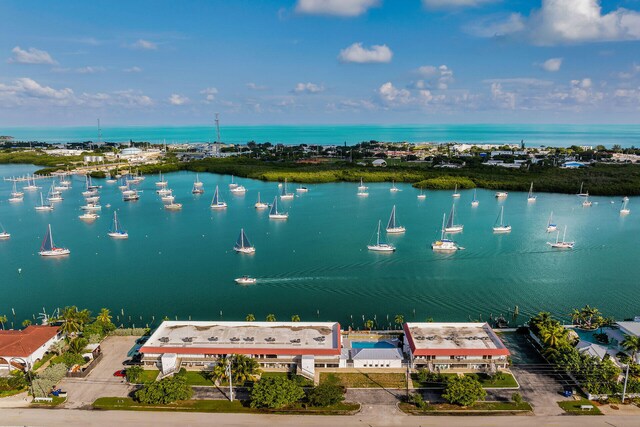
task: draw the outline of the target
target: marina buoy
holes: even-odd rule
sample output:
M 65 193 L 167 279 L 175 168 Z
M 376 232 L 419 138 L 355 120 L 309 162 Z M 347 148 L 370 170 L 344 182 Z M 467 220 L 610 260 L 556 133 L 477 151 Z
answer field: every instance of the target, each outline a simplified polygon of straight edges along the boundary
M 22 270 L 21 268 L 18 268 L 18 273 L 20 274 Z

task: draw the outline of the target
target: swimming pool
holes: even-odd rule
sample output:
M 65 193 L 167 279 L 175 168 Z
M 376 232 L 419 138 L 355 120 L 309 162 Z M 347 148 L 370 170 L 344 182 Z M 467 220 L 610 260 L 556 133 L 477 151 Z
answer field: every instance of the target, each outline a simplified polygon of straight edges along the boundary
M 375 342 L 369 341 L 355 341 L 351 343 L 351 347 L 356 349 L 371 348 L 396 348 L 395 344 L 385 341 L 379 341 Z

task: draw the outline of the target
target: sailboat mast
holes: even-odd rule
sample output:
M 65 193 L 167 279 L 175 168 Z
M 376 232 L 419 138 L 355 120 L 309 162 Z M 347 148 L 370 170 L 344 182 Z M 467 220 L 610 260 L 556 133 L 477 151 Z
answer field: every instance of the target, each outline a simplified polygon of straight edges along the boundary
M 380 233 L 381 225 L 381 221 L 379 220 L 377 232 L 377 245 L 381 244 L 380 243 Z

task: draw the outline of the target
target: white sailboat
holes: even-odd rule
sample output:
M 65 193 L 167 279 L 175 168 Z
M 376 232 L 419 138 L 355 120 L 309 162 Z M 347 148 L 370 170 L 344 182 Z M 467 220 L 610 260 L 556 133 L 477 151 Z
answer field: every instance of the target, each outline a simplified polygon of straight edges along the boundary
M 393 252 L 397 249 L 392 245 L 388 244 L 381 240 L 381 222 L 379 219 L 376 236 L 376 244 L 367 246 L 368 250 L 379 252 Z
M 455 224 L 455 204 L 453 204 L 451 209 L 450 214 L 445 227 L 444 228 L 445 232 L 450 234 L 462 232 L 464 226 L 460 224 Z
M 592 202 L 589 199 L 588 192 L 583 202 L 582 201 L 582 206 L 585 207 L 590 207 L 592 206 Z
M 368 197 L 369 195 L 368 190 L 367 192 L 368 187 L 360 185 L 358 188 L 357 196 L 362 197 Z
M 308 187 L 300 185 L 297 189 L 296 187 L 296 192 L 305 193 L 309 191 Z
M 452 195 L 453 198 L 460 198 L 460 193 L 458 193 L 457 188 L 457 184 L 455 184 L 454 191 L 454 193 Z
M 446 214 L 443 214 L 443 218 L 441 232 L 441 236 L 439 240 L 434 241 L 431 245 L 432 250 L 438 252 L 451 252 L 456 251 L 462 249 L 454 241 L 445 238 L 445 224 Z
M 534 202 L 536 201 L 537 197 L 537 196 L 533 194 L 533 182 L 531 182 L 527 200 L 529 203 Z
M 396 214 L 396 206 L 394 205 L 392 209 L 390 217 L 386 228 L 386 232 L 389 234 L 398 234 L 403 233 L 406 231 L 405 227 L 398 224 L 397 225 Z
M 50 202 L 61 202 L 63 199 L 60 192 L 54 189 L 54 185 L 52 182 L 52 184 L 49 191 L 47 199 Z
M 479 206 L 479 202 L 477 198 L 477 189 L 474 189 L 474 193 L 472 203 L 471 201 L 471 206 L 474 207 L 475 207 Z
M 248 254 L 255 253 L 255 247 L 251 245 L 243 229 L 242 228 L 240 234 L 234 246 L 234 250 L 239 253 Z
M 204 192 L 203 184 L 199 179 L 198 173 L 197 175 L 196 173 L 196 178 L 194 182 L 192 190 L 192 194 L 203 194 Z
M 508 197 L 508 192 L 499 191 L 495 193 L 495 197 L 498 199 L 503 199 Z
M 177 203 L 172 200 L 170 203 L 165 204 L 164 207 L 167 210 L 174 211 L 181 210 L 183 206 L 181 203 Z
M 212 201 L 210 205 L 211 209 L 227 209 L 227 205 L 224 201 L 223 202 L 219 196 L 219 191 L 218 186 L 216 186 Z
M 626 215 L 630 213 L 630 210 L 627 205 L 628 205 L 628 197 L 625 197 L 622 202 L 622 206 L 620 210 L 620 214 L 622 215 Z
M 261 202 L 260 196 L 260 192 L 258 192 L 257 202 L 255 203 L 254 207 L 257 209 L 265 209 L 269 208 L 269 204 L 267 203 Z
M 123 201 L 135 201 L 139 200 L 140 197 L 138 191 L 136 190 L 130 190 L 131 192 L 126 193 L 128 194 L 123 193 Z
M 426 199 L 426 194 L 424 194 L 422 186 L 420 189 L 420 193 L 417 195 L 417 199 L 419 200 L 423 200 Z
M 0 224 L 0 240 L 5 240 L 9 239 L 11 235 L 5 230 L 1 223 Z
M 89 197 L 85 198 L 85 202 L 87 203 L 91 203 L 95 204 L 99 202 L 100 198 L 99 196 L 92 196 L 94 197 Z
M 113 219 L 112 226 L 107 235 L 115 239 L 128 239 L 128 232 L 122 228 L 122 224 L 120 222 L 117 217 L 117 213 L 115 210 Z
M 106 181 L 106 183 L 111 184 L 113 184 L 117 182 L 117 180 L 112 176 L 110 172 L 109 171 Z
M 81 210 L 86 211 L 97 211 L 101 210 L 101 205 L 94 203 L 87 203 L 87 204 L 80 207 Z
M 157 182 L 155 184 L 156 187 L 164 188 L 165 187 L 168 185 L 167 181 L 163 179 L 162 173 L 160 170 L 159 174 L 159 178 Z
M 235 186 L 237 187 L 230 188 L 230 190 L 229 191 L 234 194 L 245 194 L 247 190 L 244 186 L 240 185 Z
M 510 225 L 504 223 L 504 206 L 502 206 L 499 214 L 493 227 L 493 232 L 496 233 L 510 233 L 512 229 Z
M 171 189 L 167 187 L 164 187 L 156 191 L 156 193 L 161 196 L 168 195 L 172 193 L 172 191 Z M 123 193 L 124 195 L 124 192 Z
M 70 250 L 65 248 L 59 248 L 55 246 L 52 235 L 51 227 L 49 224 L 48 227 L 47 232 L 43 240 L 39 253 L 39 255 L 46 257 L 54 257 L 65 256 L 70 254 Z
M 232 189 L 237 187 L 239 185 L 234 182 L 234 175 L 231 175 L 231 183 L 229 185 L 229 189 Z
M 278 197 L 276 196 L 271 206 L 271 208 L 269 214 L 269 218 L 272 219 L 284 220 L 288 219 L 288 213 L 286 212 L 279 212 L 278 210 L 277 201 Z
M 175 198 L 172 194 L 168 194 L 166 195 L 161 197 L 161 201 L 164 202 L 172 202 L 176 199 Z
M 556 224 L 551 221 L 553 221 L 552 216 L 553 216 L 553 212 L 552 210 L 548 219 L 546 231 L 548 232 L 546 233 L 552 232 L 557 230 L 557 226 Z
M 360 184 L 357 189 L 358 189 L 358 192 L 363 192 L 367 190 L 369 188 L 363 184 L 363 178 L 361 178 L 360 183 Z
M 17 191 L 16 182 L 14 179 L 13 184 L 13 189 L 11 193 L 11 197 L 14 198 L 22 198 L 24 195 L 24 193 L 19 191 Z
M 281 200 L 290 200 L 294 198 L 294 194 L 287 191 L 287 178 L 285 178 L 280 197 Z
M 551 242 L 547 242 L 547 244 L 556 249 L 573 249 L 575 242 L 567 242 L 566 240 L 566 236 L 567 226 L 565 226 L 562 241 L 559 240 L 559 232 L 558 230 L 557 237 L 555 243 Z
M 392 181 L 392 185 L 390 189 L 390 192 L 398 192 L 401 190 L 395 186 L 395 181 Z
M 580 190 L 578 194 L 576 195 L 579 197 L 588 197 L 589 195 L 588 191 L 586 192 L 583 191 L 583 186 L 584 182 L 581 182 Z
M 28 191 L 35 191 L 39 189 L 39 188 L 35 183 L 35 177 L 32 178 L 32 181 L 28 176 L 27 179 L 27 185 L 23 187 L 23 190 Z
M 45 205 L 43 196 L 41 191 L 40 196 L 41 201 L 40 205 L 36 206 L 35 209 L 37 211 L 52 211 L 54 208 L 51 202 L 46 202 L 49 204 L 46 204 Z

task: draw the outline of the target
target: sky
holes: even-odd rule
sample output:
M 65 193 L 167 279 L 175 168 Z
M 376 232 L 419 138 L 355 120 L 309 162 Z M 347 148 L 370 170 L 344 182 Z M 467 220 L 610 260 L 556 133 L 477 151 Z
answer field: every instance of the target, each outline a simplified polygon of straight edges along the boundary
M 1 0 L 0 13 L 0 126 L 94 126 L 98 117 L 107 125 L 171 125 L 210 124 L 218 111 L 222 123 L 248 125 L 283 124 L 582 123 L 640 123 L 640 0 L 194 0 L 66 1 Z

